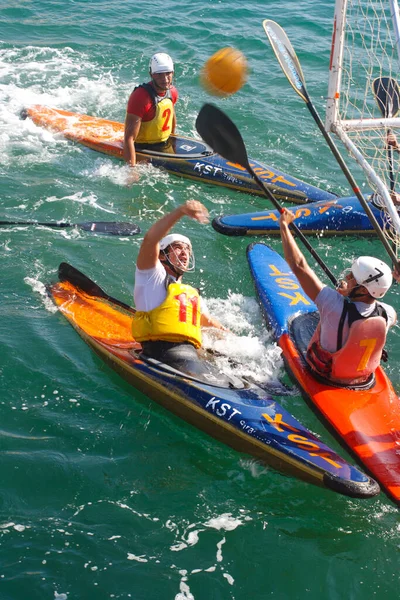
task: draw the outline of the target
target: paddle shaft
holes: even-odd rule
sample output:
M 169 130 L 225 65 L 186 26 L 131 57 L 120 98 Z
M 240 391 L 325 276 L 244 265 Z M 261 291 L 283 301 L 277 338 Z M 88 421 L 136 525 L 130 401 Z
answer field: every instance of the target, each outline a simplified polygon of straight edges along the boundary
M 140 228 L 135 224 L 119 222 L 87 222 L 74 224 L 67 222 L 48 222 L 26 221 L 0 221 L 0 226 L 8 226 L 15 225 L 28 226 L 32 225 L 37 226 L 42 226 L 52 228 L 61 228 L 76 227 L 88 232 L 101 233 L 110 235 L 129 236 L 140 233 Z
M 228 160 L 241 166 L 246 169 L 263 192 L 270 200 L 277 209 L 282 213 L 283 209 L 269 188 L 261 180 L 254 171 L 250 165 L 245 145 L 241 134 L 237 127 L 233 122 L 226 114 L 213 104 L 205 104 L 200 111 L 196 120 L 196 126 L 197 130 L 202 137 L 213 150 Z M 316 252 L 303 234 L 294 223 L 291 223 L 291 227 L 336 287 L 337 284 L 336 279 L 327 266 Z
M 306 104 L 317 125 L 324 137 L 357 198 L 362 206 L 377 234 L 393 263 L 400 268 L 397 257 L 380 227 L 370 207 L 361 192 L 339 151 L 323 124 L 308 94 L 303 73 L 301 67 L 300 63 L 291 43 L 282 27 L 270 20 L 265 20 L 262 24 L 272 46 L 273 50 L 284 73 L 293 88 Z
M 350 185 L 352 189 L 367 215 L 376 232 L 392 261 L 394 265 L 399 265 L 398 260 L 394 252 L 383 233 L 368 203 L 363 196 L 356 182 L 332 139 L 326 130 L 313 104 L 309 98 L 306 102 L 308 108 L 329 146 Z
M 70 223 L 62 222 L 47 222 L 27 221 L 0 221 L 0 225 L 29 225 L 44 226 L 54 228 L 62 228 L 78 226 Z
M 331 271 L 298 227 L 297 227 L 293 221 L 290 225 L 290 227 L 299 238 L 316 261 L 327 275 L 334 285 L 337 286 L 337 280 Z M 274 205 L 277 210 L 282 214 L 283 209 L 272 193 L 263 183 L 248 163 L 242 165 L 247 169 L 261 189 Z
M 387 147 L 388 155 L 389 175 L 390 187 L 390 191 L 393 192 L 395 188 L 395 182 L 393 168 L 393 148 L 390 146 Z M 391 130 L 388 130 L 388 134 L 391 133 Z

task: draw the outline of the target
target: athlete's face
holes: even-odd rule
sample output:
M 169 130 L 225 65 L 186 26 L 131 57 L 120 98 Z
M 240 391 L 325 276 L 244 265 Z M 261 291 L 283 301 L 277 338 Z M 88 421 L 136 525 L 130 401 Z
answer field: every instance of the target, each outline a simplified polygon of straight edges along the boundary
M 167 72 L 163 73 L 156 73 L 150 74 L 156 91 L 165 92 L 171 87 L 172 83 L 173 76 L 173 72 Z
M 170 247 L 168 254 L 168 258 L 173 265 L 184 271 L 188 270 L 191 254 L 191 249 L 187 243 L 181 242 L 174 242 Z
M 342 280 L 339 283 L 337 290 L 342 296 L 348 297 L 354 288 L 358 286 L 358 284 L 352 272 L 348 271 L 344 276 Z

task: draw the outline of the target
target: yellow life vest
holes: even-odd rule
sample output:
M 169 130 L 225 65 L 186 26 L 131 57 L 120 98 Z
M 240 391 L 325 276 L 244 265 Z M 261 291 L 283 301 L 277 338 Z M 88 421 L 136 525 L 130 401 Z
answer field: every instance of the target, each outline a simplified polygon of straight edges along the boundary
M 151 144 L 165 142 L 171 136 L 174 116 L 174 106 L 170 94 L 167 92 L 166 96 L 161 98 L 152 95 L 152 99 L 155 105 L 156 110 L 154 118 L 149 121 L 142 121 L 138 135 L 135 141 L 142 144 L 145 143 Z
M 148 312 L 138 311 L 133 318 L 132 327 L 132 334 L 136 341 L 153 341 L 188 342 L 199 348 L 202 344 L 200 321 L 201 314 L 199 305 L 200 301 L 199 292 L 193 287 L 176 282 L 168 285 L 166 298 L 159 306 Z

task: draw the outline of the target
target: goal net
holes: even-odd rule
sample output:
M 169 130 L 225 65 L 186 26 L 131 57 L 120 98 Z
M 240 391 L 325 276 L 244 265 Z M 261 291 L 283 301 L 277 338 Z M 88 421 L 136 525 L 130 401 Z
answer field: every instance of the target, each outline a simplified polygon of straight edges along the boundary
M 371 200 L 382 209 L 385 236 L 392 241 L 398 257 L 400 246 L 400 221 L 398 212 L 393 200 L 394 192 L 400 193 L 400 154 L 387 143 L 388 134 L 397 133 L 400 148 L 400 119 L 398 115 L 400 104 L 400 90 L 397 81 L 400 72 L 399 67 L 400 20 L 397 0 L 336 0 L 330 66 L 326 121 L 326 128 L 337 135 L 365 173 L 372 191 Z

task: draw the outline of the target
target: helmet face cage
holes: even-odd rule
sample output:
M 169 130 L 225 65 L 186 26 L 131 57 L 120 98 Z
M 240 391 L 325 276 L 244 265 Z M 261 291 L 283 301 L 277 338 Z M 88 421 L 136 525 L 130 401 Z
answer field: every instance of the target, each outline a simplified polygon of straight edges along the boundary
M 164 255 L 167 263 L 171 269 L 177 271 L 181 275 L 186 272 L 190 272 L 194 271 L 195 267 L 195 258 L 191 246 L 190 246 L 184 242 L 174 242 L 161 251 Z M 187 267 L 182 264 L 174 246 L 177 243 L 184 243 L 188 247 L 189 253 L 189 261 Z M 172 252 L 175 258 L 175 263 L 172 263 L 169 256 Z
M 336 290 L 338 290 L 342 287 L 342 283 L 346 281 L 347 276 L 351 274 L 354 277 L 352 273 L 351 267 L 347 267 L 342 271 L 337 279 Z
M 179 276 L 183 275 L 184 272 L 194 271 L 195 267 L 195 260 L 190 239 L 186 236 L 178 233 L 171 233 L 162 238 L 159 243 L 160 247 L 160 252 L 164 260 L 161 262 L 165 262 L 171 269 L 175 273 Z M 174 248 L 175 243 L 185 244 L 188 248 L 190 252 L 188 266 L 186 267 L 182 264 L 177 253 Z M 173 252 L 176 259 L 176 264 L 172 263 L 169 257 L 171 251 Z

